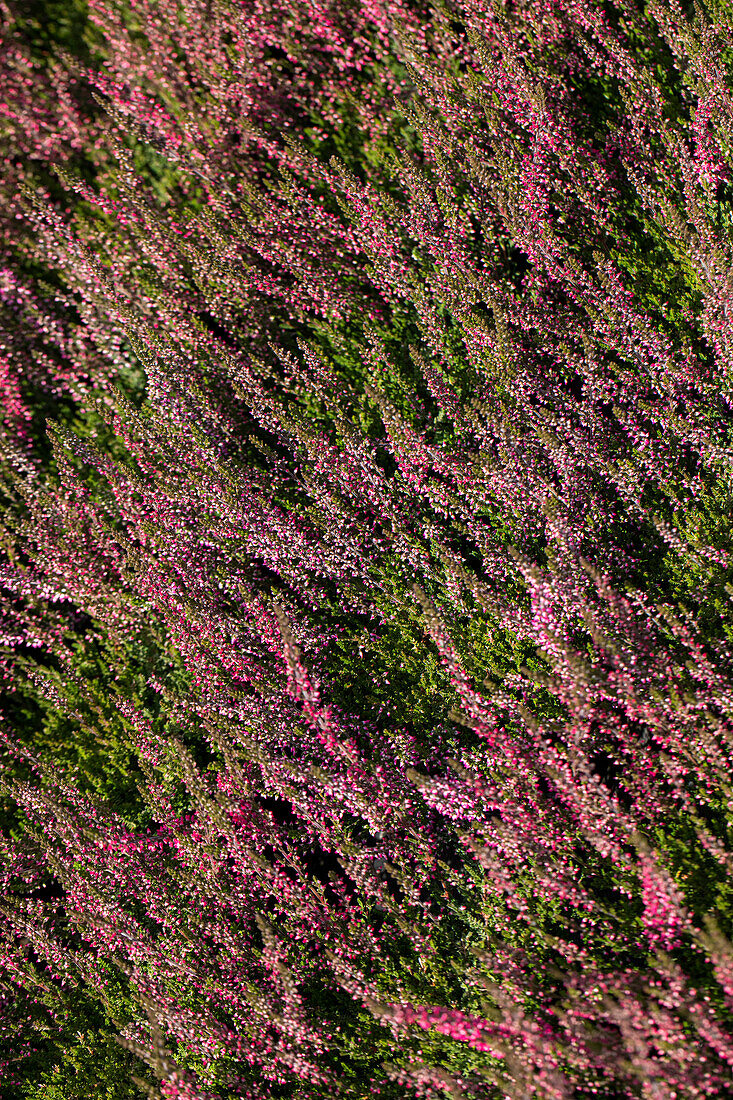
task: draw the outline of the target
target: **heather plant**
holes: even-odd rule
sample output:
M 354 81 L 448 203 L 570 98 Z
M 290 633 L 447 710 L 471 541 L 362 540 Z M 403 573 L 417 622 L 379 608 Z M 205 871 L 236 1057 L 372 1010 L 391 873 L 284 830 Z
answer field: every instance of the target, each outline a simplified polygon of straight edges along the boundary
M 26 444 L 38 440 L 40 415 L 50 412 L 50 401 L 71 394 L 82 379 L 72 375 L 67 379 L 59 352 L 61 321 L 36 282 L 42 274 L 53 281 L 52 271 L 40 269 L 37 253 L 20 209 L 22 188 L 49 185 L 52 165 L 71 160 L 82 170 L 93 163 L 95 139 L 93 121 L 84 115 L 82 94 L 70 83 L 67 68 L 51 53 L 51 42 L 57 47 L 70 39 L 83 51 L 83 42 L 78 33 L 83 23 L 83 8 L 74 1 L 55 12 L 51 3 L 45 6 L 45 19 L 29 4 L 19 13 L 4 3 L 0 8 L 0 43 L 3 110 L 0 127 L 3 149 L 2 212 L 0 219 L 0 314 L 3 330 L 0 400 L 3 432 Z
M 183 688 L 153 680 L 167 725 L 156 724 L 132 696 L 116 704 L 138 761 L 150 825 L 128 819 L 28 745 L 14 750 L 36 770 L 5 785 L 28 825 L 11 853 L 10 894 L 52 872 L 63 893 L 62 922 L 55 931 L 23 900 L 5 907 L 8 944 L 27 936 L 38 959 L 103 1002 L 110 996 L 90 957 L 113 959 L 141 1010 L 120 1024 L 130 1051 L 147 1061 L 167 1095 L 400 1094 L 587 1096 L 723 1096 L 731 1090 L 729 848 L 730 660 L 726 265 L 730 239 L 719 208 L 728 167 L 728 60 L 708 17 L 674 10 L 537 5 L 435 12 L 425 36 L 396 4 L 383 14 L 415 95 L 403 107 L 421 144 L 386 157 L 389 187 L 293 140 L 259 139 L 287 175 L 281 192 L 266 178 L 245 205 L 213 184 L 227 175 L 190 100 L 186 138 L 134 94 L 124 110 L 161 130 L 160 150 L 206 186 L 187 227 L 138 198 L 133 165 L 123 148 L 116 194 L 100 198 L 111 227 L 97 258 L 91 221 L 78 232 L 41 202 L 33 214 L 41 248 L 56 254 L 91 341 L 120 362 L 123 338 L 147 372 L 141 407 L 113 392 L 98 410 L 113 438 L 55 430 L 55 488 L 11 455 L 26 517 L 2 580 L 18 603 L 50 604 L 44 641 L 69 668 L 52 602 L 62 600 L 90 616 L 120 646 L 153 621 L 188 674 Z M 291 333 L 246 328 L 267 316 L 268 295 L 295 318 Z M 138 284 L 142 246 L 161 269 L 157 282 Z M 35 678 L 54 706 L 79 714 L 45 677 Z M 285 235 L 284 196 L 294 211 L 295 240 Z M 601 96 L 597 125 L 582 111 Z M 302 259 L 307 227 L 315 257 Z M 269 265 L 251 276 L 253 253 Z

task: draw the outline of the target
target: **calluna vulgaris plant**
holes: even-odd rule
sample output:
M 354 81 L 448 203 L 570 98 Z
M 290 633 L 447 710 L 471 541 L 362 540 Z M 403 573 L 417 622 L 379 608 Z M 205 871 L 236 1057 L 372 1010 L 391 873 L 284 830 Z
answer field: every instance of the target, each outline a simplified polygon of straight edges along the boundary
M 90 115 L 94 173 L 57 167 L 66 197 L 27 187 L 22 205 L 37 266 L 55 277 L 7 339 L 58 364 L 77 411 L 49 424 L 52 460 L 5 432 L 5 667 L 15 680 L 5 710 L 2 960 L 7 1082 L 21 1095 L 52 1094 L 42 1052 L 62 1043 L 74 1016 L 116 1027 L 123 1053 L 108 1062 L 107 1095 L 126 1095 L 122 1067 L 151 1095 L 197 1097 L 443 1096 L 580 1098 L 733 1096 L 731 655 L 731 173 L 733 106 L 729 9 L 559 2 L 417 5 L 185 3 L 89 4 L 103 60 L 63 62 L 81 92 L 57 129 L 84 139 L 84 94 L 107 116 Z M 20 1058 L 9 1049 L 24 1012 L 31 1022 Z

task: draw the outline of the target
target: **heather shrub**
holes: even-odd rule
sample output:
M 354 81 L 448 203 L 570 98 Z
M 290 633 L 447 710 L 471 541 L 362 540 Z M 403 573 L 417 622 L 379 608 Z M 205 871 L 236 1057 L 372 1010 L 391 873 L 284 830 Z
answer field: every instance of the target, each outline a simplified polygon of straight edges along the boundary
M 68 47 L 88 59 L 91 55 L 83 37 L 85 6 L 75 1 L 64 5 L 44 4 L 3 5 L 0 15 L 0 42 L 3 109 L 0 127 L 3 149 L 2 209 L 0 215 L 0 322 L 3 332 L 2 361 L 0 368 L 0 426 L 3 436 L 26 449 L 43 451 L 44 419 L 58 410 L 58 400 L 69 402 L 78 387 L 89 381 L 87 372 L 70 372 L 63 352 L 69 321 L 59 312 L 42 280 L 59 287 L 52 265 L 44 268 L 22 212 L 22 193 L 25 188 L 55 193 L 57 201 L 61 199 L 53 174 L 53 166 L 69 162 L 88 176 L 97 158 L 95 124 L 88 109 L 91 102 L 69 79 L 68 68 L 55 52 Z
M 240 158 L 222 140 L 226 94 L 200 104 L 211 83 L 204 8 L 124 20 L 100 7 L 113 67 L 150 53 L 143 90 L 91 76 L 135 138 L 146 137 L 179 173 L 175 201 L 152 202 L 122 144 L 118 177 L 76 191 L 105 215 L 67 220 L 41 201 L 31 215 L 44 263 L 55 258 L 90 345 L 118 369 L 144 365 L 147 389 L 134 400 L 109 389 L 95 411 L 105 429 L 55 430 L 52 486 L 10 454 L 27 521 L 12 537 L 3 582 L 28 623 L 41 608 L 43 645 L 57 655 L 62 691 L 35 677 L 73 728 L 104 745 L 105 728 L 125 729 L 148 819 L 114 806 L 96 756 L 75 777 L 63 754 L 84 758 L 84 740 L 47 721 L 50 752 L 6 785 L 24 827 L 9 843 L 9 893 L 52 872 L 62 891 L 63 928 L 46 932 L 41 912 L 6 906 L 8 945 L 29 937 L 34 953 L 104 1002 L 107 982 L 89 964 L 94 955 L 114 961 L 141 1007 L 119 1027 L 169 1095 L 364 1095 L 719 1096 L 731 1093 L 728 852 L 730 714 L 727 337 L 727 231 L 720 207 L 729 154 L 728 58 L 706 17 L 672 9 L 535 4 L 435 10 L 426 26 L 399 7 L 364 9 L 373 53 L 352 53 L 321 11 L 314 38 L 340 73 L 374 53 L 388 90 L 404 65 L 412 94 L 402 107 L 418 140 L 391 151 L 378 96 L 361 98 L 359 172 L 296 140 L 298 111 L 283 138 L 260 118 Z M 146 675 L 155 705 L 126 677 L 113 706 L 77 689 L 58 601 L 90 616 L 102 641 L 97 683 L 149 625 L 162 641 Z M 253 109 L 275 110 L 262 88 L 274 60 L 261 11 Z M 317 102 L 354 105 L 318 67 Z M 238 29 L 222 6 L 217 65 Z M 180 672 L 172 684 L 154 670 L 167 649 Z

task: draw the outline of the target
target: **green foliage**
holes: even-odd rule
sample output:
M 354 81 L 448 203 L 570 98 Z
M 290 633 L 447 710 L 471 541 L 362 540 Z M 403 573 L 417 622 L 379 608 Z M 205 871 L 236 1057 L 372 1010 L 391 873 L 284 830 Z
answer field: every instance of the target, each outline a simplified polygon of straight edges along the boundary
M 87 0 L 11 0 L 9 6 L 17 33 L 29 48 L 35 60 L 43 64 L 54 58 L 62 49 L 84 60 L 89 60 L 88 33 L 88 9 Z

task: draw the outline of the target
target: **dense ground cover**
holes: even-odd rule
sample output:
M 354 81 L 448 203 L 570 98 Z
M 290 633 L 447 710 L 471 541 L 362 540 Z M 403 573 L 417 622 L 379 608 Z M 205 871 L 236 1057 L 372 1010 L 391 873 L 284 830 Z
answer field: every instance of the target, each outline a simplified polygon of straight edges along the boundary
M 77 8 L 5 10 L 2 127 L 7 152 L 2 231 L 3 564 L 2 965 L 4 1089 L 18 1097 L 236 1096 L 733 1097 L 731 682 L 731 28 L 729 8 L 558 2 L 511 4 L 94 2 Z

